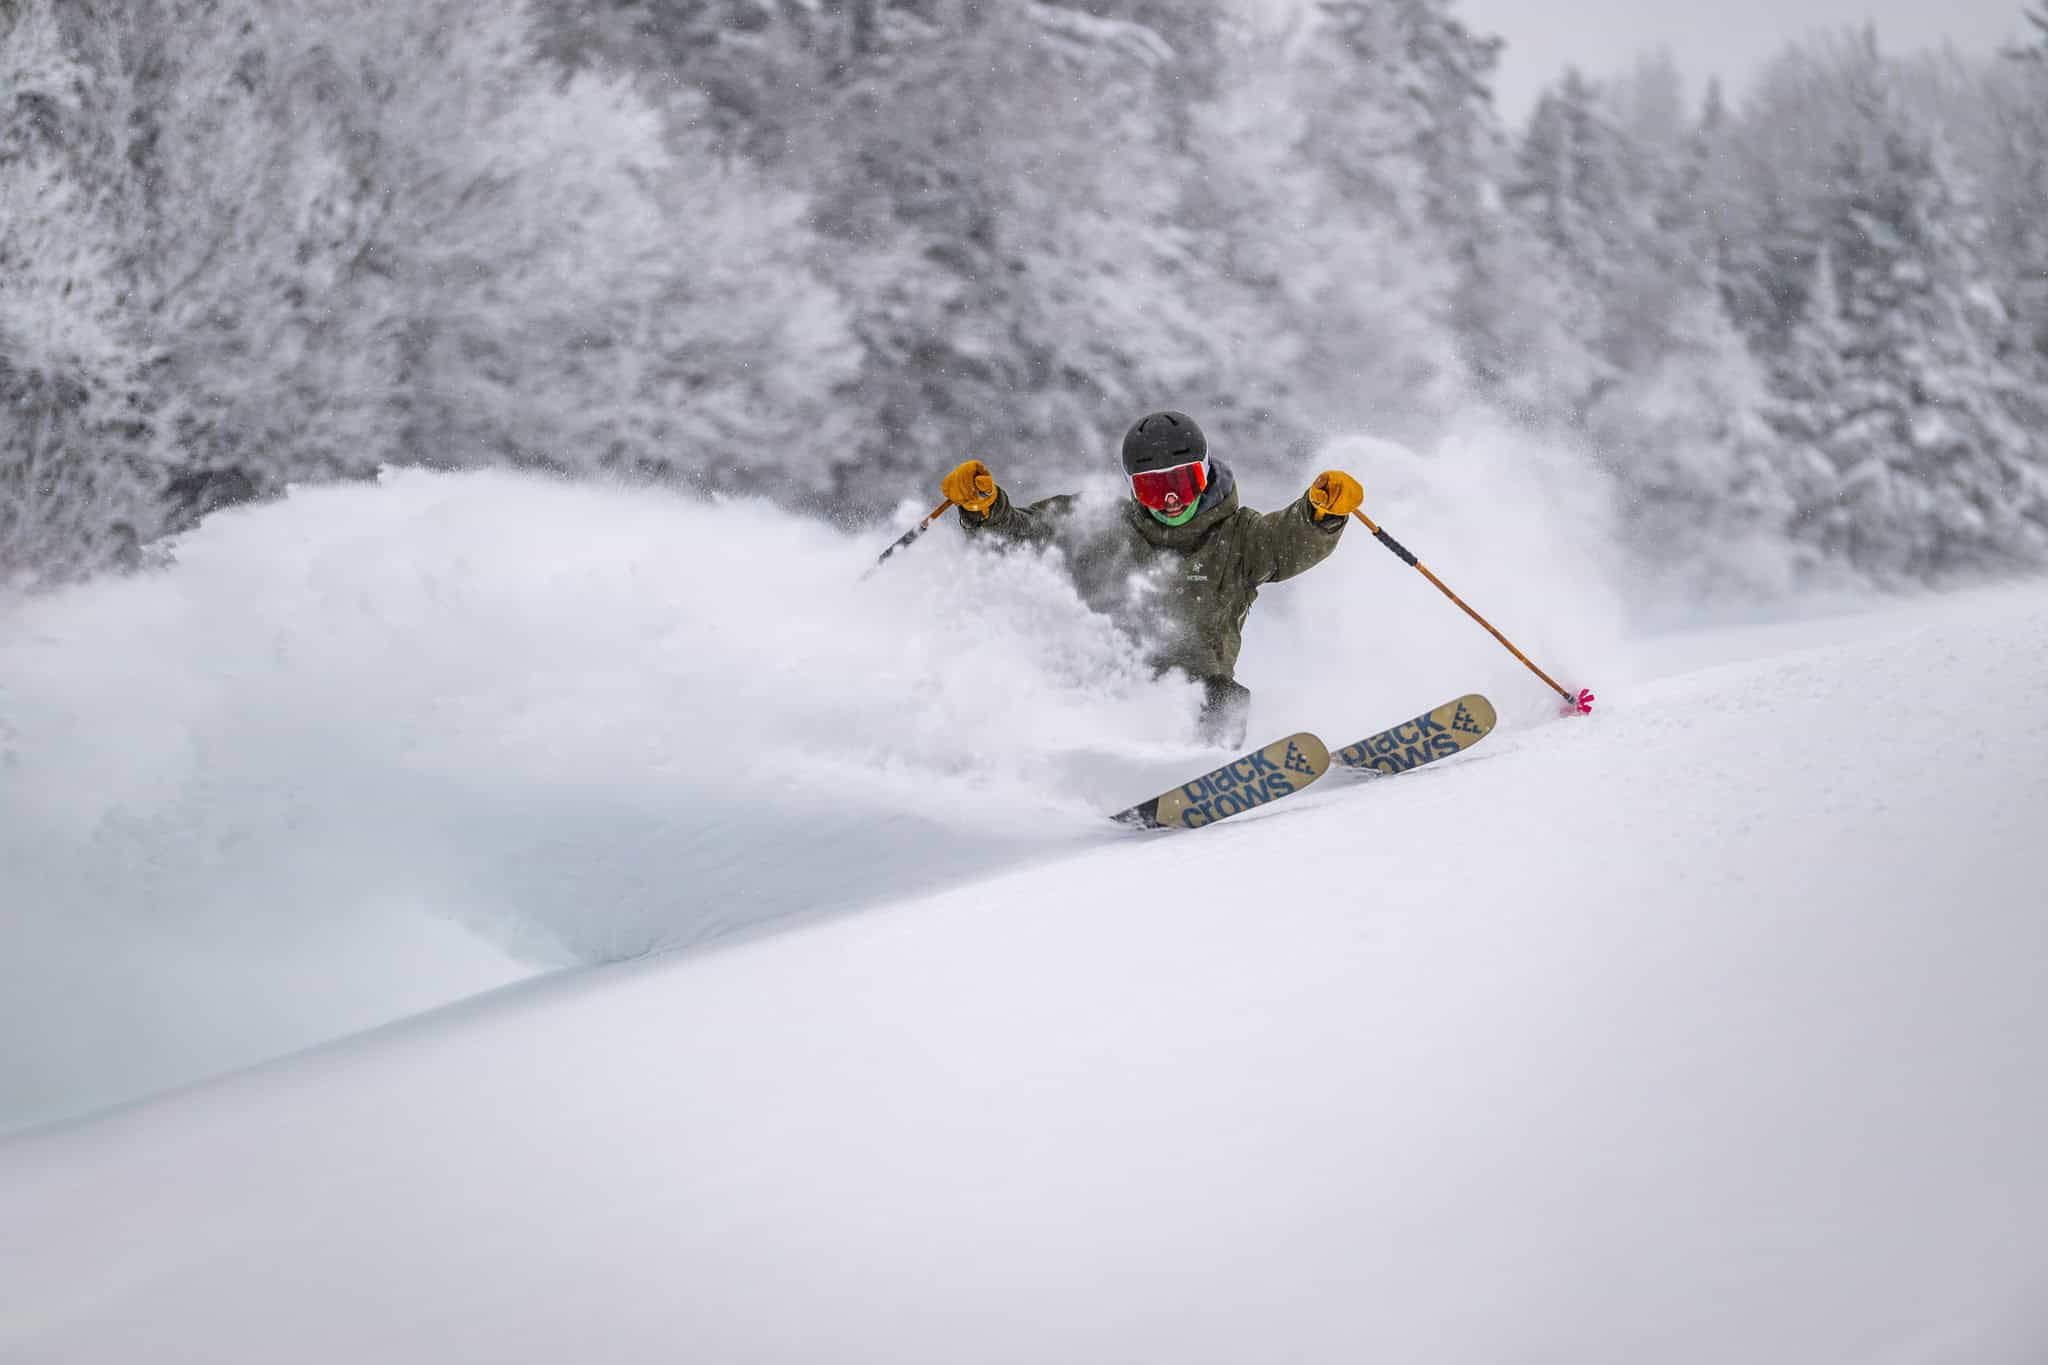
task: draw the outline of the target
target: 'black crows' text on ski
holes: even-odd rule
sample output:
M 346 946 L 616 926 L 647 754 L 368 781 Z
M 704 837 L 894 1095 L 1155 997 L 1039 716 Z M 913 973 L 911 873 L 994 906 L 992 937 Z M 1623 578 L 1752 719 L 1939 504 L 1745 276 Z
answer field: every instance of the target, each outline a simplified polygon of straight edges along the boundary
M 1333 758 L 1349 768 L 1396 775 L 1466 750 L 1490 733 L 1498 720 L 1494 708 L 1484 696 L 1469 693 L 1410 720 L 1333 751 Z
M 1115 814 L 1115 821 L 1138 828 L 1192 830 L 1293 795 L 1321 777 L 1334 760 L 1353 770 L 1394 775 L 1464 752 L 1492 731 L 1498 720 L 1494 709 L 1484 696 L 1470 693 L 1331 753 L 1313 733 L 1300 732 L 1248 753 L 1171 790 Z
M 1118 822 L 1142 828 L 1194 829 L 1276 801 L 1301 790 L 1322 776 L 1331 763 L 1328 751 L 1316 736 L 1304 731 L 1276 741 L 1113 816 Z

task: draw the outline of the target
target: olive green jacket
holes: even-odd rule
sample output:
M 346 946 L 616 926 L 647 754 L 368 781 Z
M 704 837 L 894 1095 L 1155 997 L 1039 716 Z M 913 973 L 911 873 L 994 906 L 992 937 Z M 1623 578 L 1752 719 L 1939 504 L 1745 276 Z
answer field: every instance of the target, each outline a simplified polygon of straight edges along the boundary
M 961 509 L 960 522 L 970 535 L 1060 548 L 1082 598 L 1139 641 L 1159 668 L 1179 668 L 1199 679 L 1233 679 L 1245 620 L 1261 586 L 1299 575 L 1333 553 L 1348 518 L 1316 519 L 1305 496 L 1276 512 L 1260 513 L 1241 506 L 1229 468 L 1211 460 L 1216 477 L 1194 518 L 1180 527 L 1164 526 L 1133 499 L 1111 509 L 1063 494 L 1019 508 L 999 489 L 996 502 L 983 517 Z

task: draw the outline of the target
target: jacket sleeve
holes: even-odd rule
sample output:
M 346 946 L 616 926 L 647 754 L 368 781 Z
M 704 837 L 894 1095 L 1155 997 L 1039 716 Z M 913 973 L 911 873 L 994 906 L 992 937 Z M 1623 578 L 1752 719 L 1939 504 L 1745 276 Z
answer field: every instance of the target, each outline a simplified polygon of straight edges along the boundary
M 995 503 L 986 514 L 978 516 L 962 508 L 959 512 L 959 523 L 970 536 L 989 537 L 1003 541 L 1044 546 L 1056 540 L 1059 527 L 1073 501 L 1074 495 L 1056 495 L 1024 507 L 1018 507 L 1011 501 L 1007 492 L 999 487 Z
M 1254 585 L 1285 580 L 1301 573 L 1326 559 L 1337 546 L 1349 517 L 1328 517 L 1318 522 L 1305 495 L 1280 510 L 1263 514 L 1248 509 L 1241 512 L 1240 555 L 1250 582 Z

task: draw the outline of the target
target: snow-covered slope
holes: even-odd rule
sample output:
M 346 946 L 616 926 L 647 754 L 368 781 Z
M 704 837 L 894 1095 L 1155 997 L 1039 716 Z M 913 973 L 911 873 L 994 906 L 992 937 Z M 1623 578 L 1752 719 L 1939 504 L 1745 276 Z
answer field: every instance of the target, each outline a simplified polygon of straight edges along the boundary
M 1684 666 L 1608 695 L 1592 721 L 1545 724 L 1541 694 L 1408 606 L 1396 571 L 1350 550 L 1339 582 L 1383 585 L 1373 629 L 1327 647 L 1364 660 L 1378 641 L 1471 661 L 1468 678 L 1506 703 L 1511 724 L 1466 758 L 1396 780 L 1338 783 L 1193 837 L 1099 834 L 1043 781 L 1055 749 L 1026 743 L 1032 784 L 1007 790 L 965 758 L 947 797 L 1015 800 L 1058 838 L 1019 846 L 984 843 L 981 818 L 916 803 L 905 827 L 822 826 L 825 856 L 848 863 L 865 910 L 704 949 L 544 979 L 155 1102 L 0 1143 L 0 1361 L 1202 1361 L 2037 1361 L 2048 1351 L 2048 912 L 2048 590 L 2025 587 L 1668 648 Z M 771 847 L 752 825 L 725 831 L 734 858 L 773 880 L 815 857 L 802 821 Z M 1097 749 L 1129 737 L 1156 700 L 1135 683 L 1098 701 L 1121 719 L 1086 736 Z M 921 893 L 862 883 L 862 870 L 913 851 L 942 867 Z M 1383 721 L 1460 689 L 1409 676 L 1363 704 Z M 935 546 L 946 573 L 888 590 L 973 597 L 972 565 Z M 963 687 L 954 720 L 1004 733 L 1003 701 Z M 1309 579 L 1272 612 L 1268 654 L 1286 649 Z M 1333 739 L 1332 700 L 1305 686 L 1289 703 Z M 747 874 L 677 863 L 729 897 Z M 633 891 L 596 875 L 596 915 Z M 932 655 L 915 696 L 956 664 Z M 1518 600 L 1505 574 L 1474 598 Z
M 216 516 L 181 545 L 171 570 L 0 608 L 0 929 L 0 1036 L 27 1041 L 0 1054 L 0 1133 L 252 1063 L 549 969 L 616 960 L 800 916 L 839 913 L 1111 838 L 1097 818 L 1212 762 L 1185 742 L 1194 689 L 1153 682 L 1051 565 L 974 556 L 949 524 L 863 583 L 880 538 L 871 527 L 847 535 L 764 502 L 721 503 L 500 475 L 405 474 Z M 1594 555 L 1602 528 L 1548 489 L 1573 486 L 1519 442 L 1470 440 L 1426 460 L 1368 442 L 1339 453 L 1375 486 L 1375 508 L 1463 569 L 1460 582 L 1549 656 L 1615 680 L 1611 603 Z M 1467 689 L 1521 685 L 1514 664 L 1361 535 L 1335 561 L 1261 602 L 1241 673 L 1260 694 L 1253 724 L 1275 731 L 1369 727 Z M 1298 494 L 1307 470 L 1287 482 L 1247 481 L 1247 498 L 1271 506 Z M 1499 505 L 1459 495 L 1478 484 L 1513 500 Z

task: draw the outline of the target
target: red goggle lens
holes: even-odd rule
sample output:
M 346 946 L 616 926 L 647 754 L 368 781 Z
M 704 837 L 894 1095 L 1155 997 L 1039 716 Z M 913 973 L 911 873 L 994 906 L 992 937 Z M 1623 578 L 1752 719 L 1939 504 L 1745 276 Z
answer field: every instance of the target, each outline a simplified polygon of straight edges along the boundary
M 1138 472 L 1130 476 L 1133 495 L 1139 503 L 1152 510 L 1177 515 L 1199 500 L 1207 485 L 1206 462 L 1198 461 L 1159 470 Z

